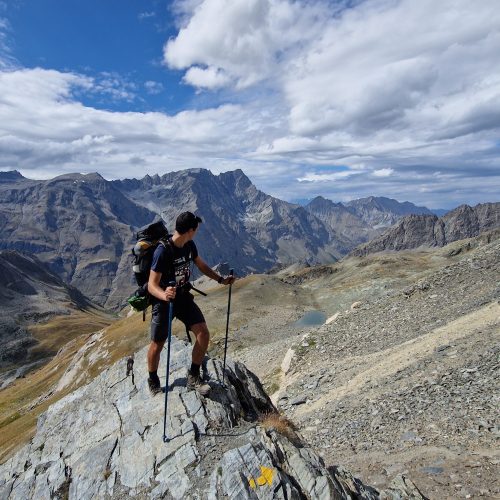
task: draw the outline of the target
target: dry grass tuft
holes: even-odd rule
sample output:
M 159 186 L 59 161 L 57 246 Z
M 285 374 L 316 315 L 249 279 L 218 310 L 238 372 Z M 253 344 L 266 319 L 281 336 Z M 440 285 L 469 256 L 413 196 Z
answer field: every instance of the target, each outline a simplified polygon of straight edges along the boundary
M 110 477 L 112 472 L 110 467 L 108 465 L 104 471 L 103 476 L 104 480 L 106 480 Z
M 283 415 L 276 411 L 273 412 L 265 413 L 258 419 L 262 427 L 267 430 L 273 430 L 291 440 L 299 439 L 296 432 L 297 428 L 293 422 Z

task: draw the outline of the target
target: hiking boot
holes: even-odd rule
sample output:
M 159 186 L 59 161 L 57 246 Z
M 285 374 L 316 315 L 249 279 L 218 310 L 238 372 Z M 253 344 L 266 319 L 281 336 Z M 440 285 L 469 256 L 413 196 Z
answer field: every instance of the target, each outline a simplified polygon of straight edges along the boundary
M 159 379 L 155 380 L 150 378 L 148 378 L 148 383 L 149 389 L 152 395 L 154 396 L 162 391 Z
M 210 385 L 204 383 L 199 375 L 194 375 L 188 370 L 187 381 L 187 387 L 188 391 L 195 390 L 201 395 L 204 396 L 208 395 L 211 389 Z

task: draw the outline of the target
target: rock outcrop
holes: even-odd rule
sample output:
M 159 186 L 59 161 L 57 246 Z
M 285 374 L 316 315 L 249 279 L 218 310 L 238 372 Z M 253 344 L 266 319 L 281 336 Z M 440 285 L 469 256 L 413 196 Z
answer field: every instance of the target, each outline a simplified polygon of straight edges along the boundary
M 147 388 L 144 350 L 137 352 L 135 365 L 125 359 L 109 368 L 90 383 L 52 405 L 39 419 L 37 431 L 32 441 L 0 467 L 0 497 L 5 499 L 48 498 L 92 499 L 97 498 L 166 498 L 187 499 L 252 498 L 269 499 L 290 498 L 329 499 L 387 499 L 422 498 L 415 486 L 402 476 L 391 489 L 380 492 L 363 484 L 342 468 L 326 468 L 321 458 L 306 446 L 292 428 L 281 429 L 267 425 L 258 416 L 275 411 L 258 379 L 241 364 L 228 361 L 224 387 L 221 383 L 222 366 L 218 360 L 208 360 L 206 374 L 212 387 L 211 398 L 204 398 L 185 389 L 185 370 L 190 358 L 190 347 L 173 338 L 171 364 L 171 389 L 168 396 L 167 442 L 163 442 L 163 419 L 164 399 L 161 394 L 151 398 Z

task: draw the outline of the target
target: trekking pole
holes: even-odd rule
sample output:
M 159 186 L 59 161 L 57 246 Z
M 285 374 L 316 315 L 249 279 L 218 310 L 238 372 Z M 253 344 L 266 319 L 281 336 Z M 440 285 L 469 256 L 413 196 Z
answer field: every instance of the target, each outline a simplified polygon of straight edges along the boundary
M 223 379 L 222 384 L 224 387 L 225 383 L 225 374 L 226 358 L 227 350 L 228 336 L 229 326 L 230 308 L 231 300 L 232 282 L 229 286 L 228 304 L 227 313 L 226 329 L 225 342 L 224 352 L 223 371 Z M 232 277 L 234 273 L 234 269 L 231 269 L 229 275 Z
M 170 357 L 171 335 L 172 326 L 173 310 L 173 300 L 169 301 L 168 321 L 167 346 L 167 353 L 166 376 L 165 394 L 164 415 L 164 424 L 163 441 L 165 444 L 168 440 L 166 433 L 167 408 L 168 402 L 169 380 Z M 172 281 L 168 283 L 168 287 L 173 287 L 177 284 Z

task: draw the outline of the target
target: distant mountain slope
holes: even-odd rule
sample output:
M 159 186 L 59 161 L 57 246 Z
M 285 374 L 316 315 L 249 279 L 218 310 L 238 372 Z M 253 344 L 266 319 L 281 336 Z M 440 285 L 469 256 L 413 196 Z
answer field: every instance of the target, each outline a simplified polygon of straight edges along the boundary
M 318 195 L 305 208 L 311 213 L 317 217 L 331 230 L 341 235 L 345 238 L 352 244 L 358 245 L 369 240 L 373 237 L 379 234 L 379 231 L 375 230 L 351 209 L 340 203 L 335 203 Z
M 432 215 L 431 211 L 425 207 L 420 207 L 408 202 L 399 202 L 393 199 L 384 197 L 372 197 L 363 198 L 351 201 L 345 204 L 355 214 L 371 227 L 375 229 L 382 227 L 387 227 L 396 223 L 401 217 L 414 214 L 421 215 Z
M 82 175 L 78 174 L 64 175 L 48 181 L 35 181 L 12 175 L 9 171 L 0 176 L 0 245 L 0 249 L 11 249 L 36 255 L 66 282 L 72 285 L 101 305 L 105 305 L 111 292 L 118 287 L 113 282 L 120 266 L 128 269 L 130 262 L 128 250 L 131 246 L 133 228 L 151 222 L 156 214 L 143 207 L 134 204 L 110 183 L 97 174 Z
M 0 289 L 0 343 L 2 347 L 0 357 L 0 372 L 4 372 L 9 369 L 23 367 L 51 354 L 49 349 L 42 352 L 34 352 L 33 348 L 37 346 L 38 342 L 30 333 L 30 326 L 41 321 L 45 321 L 55 316 L 69 316 L 79 311 L 97 312 L 94 306 L 77 290 L 64 284 L 61 279 L 49 271 L 44 264 L 34 257 L 21 254 L 15 251 L 0 251 L 0 276 L 2 276 L 2 285 Z M 68 332 L 62 337 L 69 339 L 73 337 L 73 332 Z M 55 343 L 55 350 L 62 346 Z M 91 318 L 87 317 L 86 322 L 91 323 Z M 4 377 L 0 375 L 0 386 Z
M 377 238 L 356 248 L 351 255 L 362 256 L 381 251 L 410 249 L 425 246 L 431 247 L 444 245 L 457 240 L 474 237 L 484 232 L 500 227 L 500 203 L 477 204 L 474 208 L 464 204 L 440 218 L 435 215 L 411 215 L 403 218 L 394 226 Z

